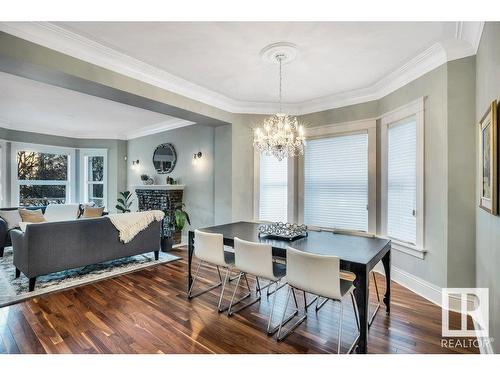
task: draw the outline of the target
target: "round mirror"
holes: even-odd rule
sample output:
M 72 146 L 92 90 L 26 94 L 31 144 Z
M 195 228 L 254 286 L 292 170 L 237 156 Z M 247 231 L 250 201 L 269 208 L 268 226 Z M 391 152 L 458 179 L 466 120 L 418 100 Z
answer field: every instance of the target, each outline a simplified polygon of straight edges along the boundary
M 153 163 L 157 173 L 162 174 L 167 174 L 172 172 L 175 166 L 177 158 L 174 146 L 170 143 L 164 143 L 166 144 L 159 145 L 156 149 L 153 156 Z

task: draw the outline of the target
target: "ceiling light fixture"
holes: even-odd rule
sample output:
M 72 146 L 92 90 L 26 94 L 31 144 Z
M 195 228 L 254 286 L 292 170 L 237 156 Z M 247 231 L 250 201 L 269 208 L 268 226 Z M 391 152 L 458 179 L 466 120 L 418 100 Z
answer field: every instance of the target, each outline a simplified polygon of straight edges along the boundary
M 279 160 L 290 157 L 294 157 L 299 155 L 303 155 L 305 143 L 304 126 L 299 123 L 297 117 L 282 112 L 282 65 L 291 62 L 297 55 L 297 50 L 294 44 L 286 43 L 275 43 L 264 48 L 261 52 L 261 57 L 266 60 L 279 64 L 279 112 L 264 120 L 262 127 L 255 128 L 253 144 L 255 148 L 267 155 L 273 155 Z

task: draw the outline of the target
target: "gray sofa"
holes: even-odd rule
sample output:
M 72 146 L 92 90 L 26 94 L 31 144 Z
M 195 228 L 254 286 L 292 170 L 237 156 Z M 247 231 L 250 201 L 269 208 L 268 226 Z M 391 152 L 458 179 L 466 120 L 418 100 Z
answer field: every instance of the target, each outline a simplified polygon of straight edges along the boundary
M 3 257 L 4 251 L 4 247 L 12 245 L 10 234 L 13 229 L 8 229 L 7 223 L 0 217 L 0 257 Z M 45 212 L 46 206 L 40 206 L 34 207 L 22 207 L 23 208 L 33 210 L 41 209 L 44 214 Z M 0 208 L 0 210 L 13 211 L 19 209 L 21 207 L 10 207 L 8 208 Z
M 154 252 L 155 260 L 159 258 L 160 240 L 160 222 L 155 221 L 142 231 L 130 242 L 125 244 L 120 241 L 118 231 L 107 217 L 92 219 L 82 219 L 59 222 L 50 222 L 32 225 L 28 225 L 24 233 L 20 230 L 12 230 L 10 234 L 13 246 L 13 262 L 16 268 L 16 277 L 19 277 L 21 272 L 29 278 L 29 290 L 34 291 L 36 277 L 65 270 L 150 252 Z

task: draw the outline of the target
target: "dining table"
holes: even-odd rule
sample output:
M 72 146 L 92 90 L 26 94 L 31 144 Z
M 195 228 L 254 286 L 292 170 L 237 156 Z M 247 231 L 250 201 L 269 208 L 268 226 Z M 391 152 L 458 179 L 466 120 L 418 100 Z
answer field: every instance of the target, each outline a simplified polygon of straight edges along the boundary
M 337 256 L 340 260 L 340 269 L 355 274 L 354 284 L 355 288 L 354 293 L 357 307 L 359 312 L 360 330 L 357 341 L 355 345 L 357 353 L 368 353 L 369 305 L 369 279 L 370 273 L 378 263 L 382 262 L 385 273 L 386 287 L 383 300 L 387 314 L 390 314 L 391 290 L 391 243 L 389 239 L 324 230 L 307 230 L 307 236 L 291 240 L 276 238 L 269 238 L 259 235 L 259 227 L 263 224 L 258 222 L 242 221 L 203 228 L 199 229 L 204 232 L 222 234 L 224 245 L 234 248 L 234 241 L 236 237 L 244 240 L 269 244 L 272 248 L 273 256 L 286 260 L 286 251 L 288 246 L 305 252 L 324 255 Z M 195 232 L 191 230 L 188 234 L 188 291 L 193 281 L 192 274 L 192 265 L 195 242 Z

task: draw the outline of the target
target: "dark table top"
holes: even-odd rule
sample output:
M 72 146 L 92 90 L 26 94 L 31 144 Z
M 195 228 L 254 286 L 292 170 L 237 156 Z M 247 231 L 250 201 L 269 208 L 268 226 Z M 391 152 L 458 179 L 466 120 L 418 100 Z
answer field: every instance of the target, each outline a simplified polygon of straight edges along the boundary
M 276 250 L 285 250 L 289 246 L 303 251 L 317 254 L 338 256 L 342 261 L 368 265 L 368 264 L 378 262 L 383 254 L 390 249 L 390 240 L 386 239 L 365 237 L 345 234 L 340 234 L 324 231 L 309 231 L 308 236 L 292 241 L 262 238 L 258 236 L 258 227 L 263 224 L 249 222 L 238 222 L 199 229 L 206 232 L 217 233 L 222 234 L 224 238 L 233 241 L 235 236 L 244 240 L 269 244 Z

